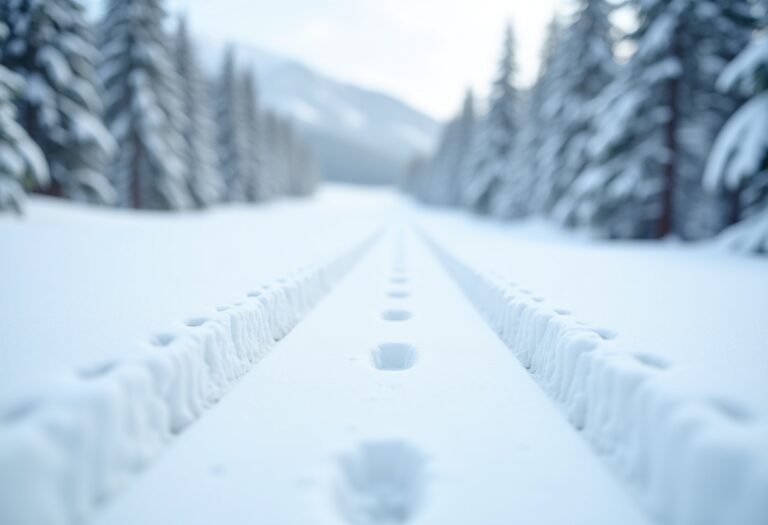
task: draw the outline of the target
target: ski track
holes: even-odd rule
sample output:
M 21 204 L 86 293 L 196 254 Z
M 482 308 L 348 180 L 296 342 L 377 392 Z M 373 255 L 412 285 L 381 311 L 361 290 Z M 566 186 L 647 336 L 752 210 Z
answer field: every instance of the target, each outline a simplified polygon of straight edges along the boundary
M 323 264 L 314 263 L 247 294 L 243 301 L 217 307 L 215 316 L 188 318 L 177 330 L 156 333 L 143 350 L 131 358 L 98 364 L 83 370 L 66 386 L 56 388 L 23 402 L 0 415 L 0 523 L 18 525 L 62 525 L 82 522 L 117 493 L 135 474 L 144 468 L 179 434 L 214 404 L 308 313 L 357 262 L 382 233 L 377 234 Z
M 674 366 L 652 352 L 624 352 L 615 330 L 578 321 L 569 309 L 549 304 L 547 299 L 507 277 L 470 267 L 426 232 L 400 225 L 385 236 L 378 234 L 327 263 L 311 265 L 248 294 L 242 302 L 218 307 L 214 316 L 188 318 L 179 329 L 155 333 L 144 352 L 127 360 L 97 364 L 83 371 L 67 389 L 50 391 L 2 415 L 0 437 L 0 522 L 18 525 L 66 525 L 92 518 L 95 525 L 245 523 L 358 525 L 502 523 L 551 524 L 648 524 L 647 518 L 675 525 L 764 525 L 768 510 L 768 427 L 737 403 L 688 390 L 674 381 Z M 280 350 L 254 368 L 279 340 Z M 308 312 L 333 289 L 326 302 Z M 626 485 L 639 505 L 623 492 Z M 139 481 L 126 483 L 142 470 Z
M 768 424 L 735 401 L 708 395 L 680 384 L 679 378 L 669 377 L 673 368 L 663 357 L 652 354 L 623 351 L 613 330 L 574 319 L 570 310 L 554 307 L 528 289 L 496 272 L 483 272 L 469 266 L 421 229 L 422 236 L 489 324 L 546 392 L 560 404 L 573 426 L 580 430 L 617 475 L 628 484 L 649 513 L 660 522 L 678 525 L 765 525 L 768 521 Z
M 543 392 L 480 317 L 419 237 L 397 229 L 370 251 L 343 282 L 302 323 L 223 400 L 169 449 L 157 464 L 94 519 L 94 525 L 163 524 L 173 521 L 187 525 L 267 523 L 271 524 L 384 525 L 407 524 L 444 525 L 525 523 L 529 525 L 571 524 L 576 525 L 645 525 L 647 520 Z M 393 311 L 410 314 L 390 316 Z

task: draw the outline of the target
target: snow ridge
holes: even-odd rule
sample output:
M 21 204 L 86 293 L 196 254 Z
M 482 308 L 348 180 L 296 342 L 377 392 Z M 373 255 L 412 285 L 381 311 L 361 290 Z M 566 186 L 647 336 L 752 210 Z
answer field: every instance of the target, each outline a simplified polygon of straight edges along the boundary
M 629 485 L 644 508 L 660 522 L 678 525 L 764 525 L 768 510 L 768 424 L 736 402 L 686 387 L 674 373 L 674 367 L 660 357 L 623 351 L 614 332 L 574 320 L 569 311 L 550 307 L 545 300 L 494 272 L 480 272 L 470 267 L 422 232 L 422 236 L 481 314 L 547 393 L 559 403 L 573 425 L 580 430 L 617 475 Z
M 156 335 L 130 358 L 101 364 L 72 374 L 70 383 L 40 395 L 0 415 L 0 522 L 18 525 L 61 525 L 81 522 L 118 491 L 134 475 L 149 464 L 169 442 L 216 402 L 309 312 L 358 261 L 379 238 L 379 232 L 342 254 L 324 263 L 313 263 L 248 294 L 244 301 L 216 308 L 214 315 L 189 319 L 177 328 Z

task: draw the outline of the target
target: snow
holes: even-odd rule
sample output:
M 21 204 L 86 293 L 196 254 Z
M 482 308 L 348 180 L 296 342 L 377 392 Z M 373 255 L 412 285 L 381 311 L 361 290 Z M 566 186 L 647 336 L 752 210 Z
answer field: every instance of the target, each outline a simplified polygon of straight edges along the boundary
M 372 524 L 503 524 L 643 525 L 648 523 L 585 444 L 497 337 L 489 330 L 421 240 L 395 223 L 336 290 L 311 314 L 216 407 L 178 441 L 143 478 L 93 520 L 94 525 L 159 524 L 173 521 L 193 525 L 224 521 L 231 525 L 253 523 Z M 371 354 L 399 343 L 411 344 L 417 353 L 410 369 L 380 370 Z M 388 308 L 412 312 L 409 320 L 387 321 L 380 316 Z M 409 298 L 388 298 L 391 290 L 408 290 Z
M 768 487 L 768 393 L 766 261 L 722 252 L 715 244 L 601 243 L 567 234 L 541 222 L 503 223 L 417 207 L 388 191 L 326 186 L 315 199 L 171 214 L 89 208 L 33 196 L 25 220 L 0 219 L 0 272 L 7 275 L 0 298 L 3 365 L 0 369 L 0 522 L 117 525 L 133 523 L 296 523 L 585 524 L 762 525 L 768 516 L 764 495 Z
M 707 188 L 714 191 L 722 187 L 732 190 L 739 189 L 741 185 L 761 171 L 768 149 L 768 92 L 759 95 L 746 102 L 731 118 L 725 125 L 713 147 L 704 177 L 704 183 Z
M 768 514 L 764 493 L 768 488 L 768 383 L 768 362 L 764 357 L 768 331 L 763 320 L 768 307 L 768 285 L 765 262 L 724 255 L 700 249 L 661 249 L 643 245 L 583 246 L 566 241 L 564 246 L 545 242 L 510 232 L 449 216 L 423 216 L 424 235 L 489 322 L 549 394 L 561 403 L 565 412 L 645 504 L 661 521 L 683 524 L 761 523 Z
M 0 295 L 0 327 L 5 343 L 15 348 L 16 358 L 0 368 L 0 407 L 7 406 L 10 399 L 45 386 L 51 373 L 124 356 L 155 331 L 231 302 L 299 267 L 318 262 L 369 235 L 381 222 L 382 198 L 356 199 L 357 191 L 349 189 L 322 195 L 312 207 L 292 201 L 252 209 L 234 206 L 205 213 L 186 213 L 181 220 L 163 214 L 120 212 L 74 206 L 52 200 L 31 197 L 24 222 L 7 219 L 0 220 L 0 237 L 7 253 L 0 261 L 2 274 L 16 276 Z M 305 225 L 319 214 L 324 220 L 315 230 L 306 230 Z M 350 214 L 357 214 L 355 223 L 346 224 Z M 45 312 L 58 312 L 62 315 L 40 316 Z M 250 239 L 246 244 L 241 241 L 244 234 Z
M 369 125 L 366 116 L 359 111 L 351 107 L 339 106 L 338 111 L 341 122 L 347 127 L 355 130 L 359 130 Z
M 768 67 L 768 34 L 756 35 L 753 40 L 723 71 L 718 81 L 718 88 L 722 91 L 728 91 L 737 89 L 744 95 L 749 96 L 760 90 L 758 77 L 756 73 Z
M 319 112 L 311 105 L 299 99 L 293 99 L 286 103 L 287 111 L 289 115 L 298 120 L 310 124 L 314 124 L 320 121 L 321 117 Z

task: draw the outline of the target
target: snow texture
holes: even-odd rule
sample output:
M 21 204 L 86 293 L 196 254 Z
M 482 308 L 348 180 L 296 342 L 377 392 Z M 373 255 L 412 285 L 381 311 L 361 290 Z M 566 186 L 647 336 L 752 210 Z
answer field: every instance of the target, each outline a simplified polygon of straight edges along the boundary
M 375 236 L 323 264 L 315 264 L 295 271 L 271 284 L 249 293 L 243 302 L 220 308 L 214 316 L 188 319 L 184 327 L 156 334 L 150 343 L 129 357 L 105 362 L 84 368 L 64 386 L 45 392 L 6 410 L 0 416 L 0 522 L 18 525 L 65 524 L 81 522 L 156 456 L 168 443 L 225 394 L 227 390 L 295 326 L 338 280 L 350 270 L 376 239 Z
M 574 426 L 582 432 L 615 472 L 628 483 L 646 508 L 662 522 L 678 525 L 760 525 L 768 514 L 768 448 L 768 425 L 738 403 L 728 399 L 708 396 L 682 385 L 678 378 L 670 377 L 666 361 L 652 354 L 621 352 L 613 331 L 595 328 L 572 319 L 567 311 L 553 309 L 528 291 L 496 274 L 487 274 L 467 265 L 429 237 L 425 237 L 443 263 L 491 326 L 543 388 L 560 404 Z

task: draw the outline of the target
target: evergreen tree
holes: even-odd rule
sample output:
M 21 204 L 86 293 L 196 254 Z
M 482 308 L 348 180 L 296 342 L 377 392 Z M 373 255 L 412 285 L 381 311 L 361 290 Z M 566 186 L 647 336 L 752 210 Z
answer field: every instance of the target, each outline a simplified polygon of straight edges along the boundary
M 490 212 L 491 198 L 507 175 L 507 170 L 518 128 L 518 116 L 519 98 L 514 82 L 517 69 L 514 50 L 514 37 L 511 25 L 507 25 L 498 75 L 493 85 L 488 112 L 480 125 L 473 147 L 470 181 L 462 197 L 462 204 L 481 212 Z
M 245 199 L 250 202 L 255 202 L 262 199 L 261 191 L 260 170 L 259 128 L 260 124 L 256 87 L 253 71 L 249 68 L 240 75 L 239 84 L 239 97 L 243 106 L 238 114 L 240 122 L 238 128 L 242 130 L 244 148 L 242 155 L 245 178 Z
M 279 194 L 279 189 L 276 183 L 276 175 L 279 169 L 277 134 L 278 134 L 278 118 L 271 112 L 267 111 L 261 115 L 260 126 L 262 133 L 261 139 L 258 145 L 260 154 L 262 176 L 260 187 L 262 198 L 267 199 L 271 199 L 275 197 Z
M 425 202 L 446 205 L 457 205 L 460 201 L 462 190 L 467 186 L 468 158 L 472 144 L 475 122 L 474 99 L 472 93 L 468 91 L 465 98 L 461 113 L 445 126 L 436 151 L 430 161 L 427 169 L 420 181 L 418 188 L 418 197 Z
M 717 131 L 736 101 L 715 91 L 713 76 L 748 38 L 753 22 L 749 15 L 749 0 L 633 0 L 639 15 L 639 27 L 630 37 L 637 47 L 629 62 L 599 98 L 594 107 L 597 133 L 589 143 L 590 165 L 572 186 L 568 196 L 567 215 L 571 222 L 590 225 L 604 235 L 614 237 L 659 238 L 674 232 L 686 237 L 695 236 L 694 227 L 703 221 L 694 219 L 696 211 L 714 209 L 712 202 L 705 202 L 687 190 L 691 181 L 700 181 L 707 152 Z
M 102 28 L 104 62 L 100 70 L 107 93 L 106 121 L 121 147 L 112 167 L 111 176 L 118 191 L 119 205 L 137 208 L 166 209 L 186 208 L 193 204 L 183 158 L 185 146 L 178 79 L 170 53 L 167 36 L 164 32 L 163 26 L 166 15 L 161 0 L 109 0 Z
M 718 86 L 724 91 L 737 93 L 750 99 L 731 117 L 716 141 L 709 159 L 704 180 L 706 187 L 713 192 L 726 190 L 737 196 L 735 222 L 745 221 L 727 230 L 724 235 L 725 241 L 738 249 L 763 253 L 768 253 L 768 36 L 762 33 L 722 72 Z
M 545 211 L 551 210 L 565 196 L 574 180 L 585 168 L 587 164 L 585 145 L 594 132 L 593 107 L 594 100 L 611 81 L 615 73 L 611 27 L 608 19 L 611 9 L 606 0 L 577 0 L 575 12 L 552 55 L 548 70 L 549 91 L 546 98 L 536 102 L 542 104 L 541 111 L 549 129 L 544 141 L 546 154 L 539 164 L 539 184 L 544 185 L 539 191 L 546 195 L 546 200 L 541 203 Z
M 205 207 L 219 202 L 223 199 L 225 190 L 221 177 L 217 147 L 217 131 L 212 108 L 210 87 L 200 71 L 194 47 L 188 32 L 186 20 L 182 19 L 179 24 L 176 39 L 175 54 L 177 71 L 181 80 L 182 106 L 188 122 L 184 129 L 185 148 L 183 158 L 191 192 L 198 206 Z
M 551 185 L 549 180 L 541 177 L 553 154 L 546 148 L 556 142 L 550 140 L 553 133 L 557 133 L 556 115 L 551 115 L 546 110 L 546 101 L 550 99 L 556 87 L 554 60 L 563 37 L 563 27 L 557 15 L 551 21 L 547 29 L 547 35 L 541 54 L 539 75 L 536 82 L 531 89 L 525 105 L 525 125 L 521 131 L 518 168 L 521 177 L 531 185 L 527 213 L 543 213 L 547 211 L 551 201 L 550 194 Z
M 243 125 L 243 102 L 241 86 L 238 81 L 239 77 L 235 61 L 234 49 L 230 47 L 226 50 L 218 91 L 218 116 L 219 138 L 218 142 L 222 165 L 222 170 L 227 190 L 227 200 L 232 201 L 246 201 L 248 196 L 248 188 L 250 183 L 248 169 L 248 131 Z
M 447 186 L 448 190 L 446 204 L 451 205 L 458 205 L 461 201 L 462 196 L 469 183 L 470 163 L 470 156 L 476 131 L 477 121 L 474 96 L 471 90 L 467 90 L 462 107 L 462 111 L 455 124 L 455 146 L 453 150 L 452 159 L 447 163 L 448 177 Z
M 16 120 L 16 101 L 24 85 L 22 78 L 0 65 L 0 211 L 8 209 L 21 213 L 24 196 L 24 187 L 30 185 L 46 185 L 50 181 L 47 165 L 42 153 Z M 0 21 L 0 40 L 7 37 L 7 27 Z
M 19 120 L 33 140 L 39 145 L 47 159 L 51 180 L 45 191 L 53 195 L 94 202 L 114 202 L 116 195 L 115 190 L 104 175 L 105 168 L 116 149 L 116 144 L 104 125 L 102 119 L 103 109 L 100 84 L 97 80 L 96 66 L 100 56 L 92 41 L 91 29 L 86 22 L 83 8 L 76 0 L 4 0 L 0 5 L 0 19 L 8 23 L 9 33 L 2 41 L 2 64 L 26 79 L 27 86 L 17 103 Z
M 275 171 L 271 174 L 273 178 L 275 190 L 275 194 L 281 196 L 289 193 L 291 174 L 292 143 L 293 139 L 292 130 L 289 122 L 278 117 L 275 122 L 275 139 L 274 143 L 275 163 Z
M 298 196 L 306 196 L 310 195 L 315 191 L 320 177 L 320 170 L 319 165 L 310 151 L 305 144 L 297 143 L 297 148 L 295 162 L 295 169 L 296 175 L 294 185 L 292 190 L 292 194 Z

